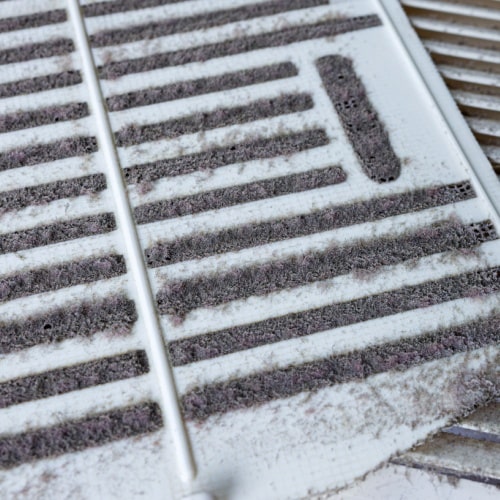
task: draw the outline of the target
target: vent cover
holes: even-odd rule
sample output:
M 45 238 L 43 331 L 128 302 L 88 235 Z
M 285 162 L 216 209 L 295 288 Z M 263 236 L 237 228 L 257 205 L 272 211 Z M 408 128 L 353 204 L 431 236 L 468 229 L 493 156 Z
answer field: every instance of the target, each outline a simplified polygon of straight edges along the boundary
M 179 498 L 202 490 L 224 498 L 297 498 L 343 487 L 494 396 L 499 334 L 500 251 L 497 181 L 395 1 L 262 0 L 166 1 L 23 0 L 0 3 L 0 226 L 0 477 L 4 497 Z

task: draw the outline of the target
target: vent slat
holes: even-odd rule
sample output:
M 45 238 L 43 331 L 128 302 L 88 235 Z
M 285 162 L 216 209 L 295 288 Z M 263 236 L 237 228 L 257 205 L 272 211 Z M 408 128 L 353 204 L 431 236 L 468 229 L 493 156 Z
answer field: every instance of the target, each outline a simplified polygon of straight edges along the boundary
M 500 81 L 497 75 L 500 73 L 500 58 L 499 43 L 500 13 L 498 2 L 494 0 L 446 0 L 437 2 L 424 0 L 402 0 L 402 4 L 434 60 L 437 64 L 449 88 L 456 91 L 456 99 L 462 112 L 467 116 L 490 119 L 500 123 L 500 116 L 495 104 L 488 103 L 488 97 L 495 103 L 500 94 Z M 495 170 L 500 173 L 500 162 L 496 155 L 497 139 L 488 134 L 474 133 Z M 472 92 L 478 97 L 474 100 L 463 98 L 462 94 Z
M 459 478 L 467 479 L 493 485 L 500 485 L 500 476 L 496 466 L 500 460 L 500 444 L 479 440 L 465 438 L 449 434 L 440 434 L 421 447 L 394 460 L 395 463 L 423 469 Z

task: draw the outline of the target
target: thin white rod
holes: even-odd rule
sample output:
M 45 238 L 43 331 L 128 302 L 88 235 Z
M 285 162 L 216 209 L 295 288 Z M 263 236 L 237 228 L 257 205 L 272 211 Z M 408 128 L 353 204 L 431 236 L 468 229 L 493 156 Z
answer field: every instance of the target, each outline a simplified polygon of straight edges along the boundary
M 149 354 L 151 366 L 157 376 L 160 393 L 160 403 L 166 423 L 170 430 L 175 451 L 180 478 L 187 483 L 194 479 L 196 471 L 189 440 L 182 417 L 172 370 L 167 355 L 159 321 L 155 310 L 154 299 L 140 243 L 126 190 L 110 124 L 103 102 L 103 98 L 95 66 L 78 0 L 68 0 L 68 7 L 74 30 L 74 34 L 82 60 L 84 78 L 88 86 L 90 103 L 97 126 L 97 138 L 108 168 L 109 187 L 113 195 L 119 227 L 123 231 L 128 261 L 137 291 L 138 306 L 144 320 L 147 337 L 150 345 Z

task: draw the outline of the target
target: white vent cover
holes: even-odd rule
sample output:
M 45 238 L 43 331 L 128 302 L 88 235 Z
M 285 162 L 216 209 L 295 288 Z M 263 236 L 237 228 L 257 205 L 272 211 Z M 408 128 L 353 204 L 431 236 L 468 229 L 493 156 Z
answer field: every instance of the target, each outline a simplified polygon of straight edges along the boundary
M 104 1 L 23 0 L 0 2 L 0 249 L 0 486 L 3 498 L 179 498 L 202 491 L 220 498 L 301 498 L 344 487 L 493 396 L 496 390 L 499 330 L 500 255 L 498 182 L 397 2 L 386 0 L 331 1 L 325 0 L 110 0 Z

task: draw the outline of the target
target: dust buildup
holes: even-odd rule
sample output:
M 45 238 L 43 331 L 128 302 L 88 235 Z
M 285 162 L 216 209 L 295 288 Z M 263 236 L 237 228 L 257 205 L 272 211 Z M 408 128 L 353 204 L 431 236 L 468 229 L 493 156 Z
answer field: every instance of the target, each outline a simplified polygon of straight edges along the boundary
M 311 109 L 314 105 L 312 97 L 308 94 L 287 94 L 271 99 L 261 99 L 246 105 L 227 108 L 220 108 L 210 112 L 199 112 L 192 115 L 159 123 L 141 126 L 131 125 L 124 127 L 115 134 L 117 147 L 128 146 L 161 139 L 170 139 L 186 134 L 190 134 L 227 126 L 255 121 L 261 119 L 303 111 Z
M 461 372 L 454 383 L 450 383 L 450 387 L 447 390 L 447 394 L 451 395 L 456 405 L 460 411 L 459 416 L 463 416 L 468 415 L 473 408 L 482 408 L 490 402 L 499 401 L 500 393 L 500 379 L 498 375 L 498 368 L 500 361 L 500 351 L 497 351 L 494 357 L 494 362 L 484 367 L 478 372 L 470 373 L 466 371 Z M 494 437 L 498 437 L 497 433 Z
M 153 181 L 163 177 L 183 175 L 202 170 L 213 170 L 220 167 L 232 164 L 260 159 L 288 156 L 305 150 L 327 145 L 329 140 L 324 130 L 316 129 L 291 134 L 246 141 L 193 154 L 170 159 L 165 159 L 150 163 L 139 165 L 124 169 L 124 177 L 129 184 Z
M 306 391 L 314 391 L 337 384 L 361 380 L 373 375 L 390 371 L 404 371 L 414 366 L 435 360 L 447 358 L 459 353 L 475 350 L 498 342 L 498 332 L 500 328 L 500 316 L 494 315 L 485 319 L 425 334 L 411 339 L 375 346 L 345 354 L 331 356 L 325 359 L 294 366 L 259 373 L 241 378 L 197 388 L 183 396 L 182 403 L 184 414 L 187 419 L 203 420 L 214 414 L 220 414 L 261 404 L 282 398 L 287 398 Z
M 106 1 L 83 5 L 81 7 L 84 16 L 88 17 L 92 17 L 120 12 L 124 12 L 132 10 L 136 10 L 163 5 L 172 4 L 187 1 L 185 0 L 115 0 L 113 1 Z
M 121 61 L 112 62 L 98 68 L 100 77 L 106 79 L 112 79 L 128 74 L 149 71 L 165 67 L 184 65 L 189 63 L 206 61 L 210 59 L 248 52 L 269 47 L 277 47 L 307 40 L 333 36 L 349 32 L 379 26 L 383 23 L 377 15 L 368 15 L 349 18 L 331 20 L 313 24 L 297 26 L 259 35 L 245 36 L 232 40 L 164 53 Z
M 75 70 L 42 76 L 0 84 L 0 98 L 12 97 L 12 96 L 29 94 L 48 90 L 70 86 L 82 83 L 82 77 L 80 72 Z
M 79 420 L 75 420 L 56 425 L 51 427 L 38 429 L 21 434 L 0 436 L 0 468 L 10 468 L 25 462 L 78 451 L 88 448 L 106 444 L 113 441 L 156 431 L 163 426 L 161 412 L 156 403 L 148 402 L 134 406 L 102 413 Z
M 23 111 L 5 115 L 0 115 L 0 133 L 11 132 L 11 131 L 35 127 L 64 121 L 80 119 L 89 115 L 88 107 L 86 103 L 74 103 L 65 105 L 56 106 L 40 109 L 27 111 Z
M 127 28 L 101 31 L 90 36 L 90 44 L 95 47 L 123 44 L 146 39 L 151 39 L 178 33 L 205 29 L 235 22 L 272 15 L 297 9 L 302 9 L 329 4 L 328 0 L 274 0 L 267 2 L 248 5 L 240 7 L 214 11 L 187 17 L 178 18 L 132 26 Z
M 89 302 L 84 302 L 59 308 L 16 321 L 0 321 L 0 354 L 6 354 L 29 348 L 37 345 L 58 343 L 70 338 L 89 337 L 99 332 L 113 329 L 124 334 L 128 333 L 137 319 L 137 314 L 134 302 L 123 295 L 119 295 Z
M 110 278 L 124 274 L 127 269 L 122 255 L 108 255 L 102 257 L 90 258 L 74 262 L 24 272 L 6 277 L 0 278 L 0 303 L 31 295 L 57 290 L 63 288 Z
M 42 205 L 56 200 L 75 197 L 90 194 L 97 193 L 106 189 L 106 179 L 103 173 L 91 175 L 67 180 L 63 180 L 35 186 L 0 192 L 0 215 L 4 212 L 14 210 L 19 210 L 30 205 Z
M 285 340 L 311 335 L 315 333 L 404 312 L 471 296 L 482 296 L 500 291 L 500 267 L 449 277 L 436 281 L 432 281 L 342 303 L 335 303 L 324 307 L 286 315 L 247 325 L 239 326 L 175 341 L 169 343 L 170 359 L 174 366 L 179 366 Z
M 238 299 L 264 295 L 281 290 L 328 279 L 357 270 L 376 270 L 382 266 L 393 265 L 412 259 L 417 259 L 431 254 L 473 247 L 497 237 L 493 226 L 490 221 L 466 226 L 455 222 L 441 222 L 398 237 L 386 237 L 373 240 L 361 240 L 351 245 L 333 246 L 325 251 L 314 251 L 275 261 L 196 278 L 169 282 L 156 296 L 160 312 L 182 318 L 191 310 L 201 307 L 212 307 Z
M 32 14 L 0 19 L 0 32 L 6 32 L 37 27 L 64 22 L 67 18 L 66 12 L 63 8 L 62 9 L 54 10 Z
M 38 43 L 28 44 L 8 49 L 0 50 L 0 65 L 21 62 L 36 59 L 45 58 L 67 54 L 73 52 L 75 48 L 72 40 L 64 38 Z
M 351 59 L 336 55 L 324 57 L 318 60 L 316 64 L 326 90 L 339 116 L 344 129 L 366 175 L 371 179 L 380 183 L 393 181 L 399 177 L 401 168 L 400 160 L 393 151 L 388 134 L 376 111 L 371 103 L 364 86 L 354 69 Z
M 29 376 L 0 383 L 0 408 L 5 408 L 14 405 L 45 398 L 129 378 L 140 376 L 150 371 L 145 351 L 135 351 L 117 356 L 105 358 Z
M 160 243 L 147 249 L 145 253 L 148 266 L 156 267 L 233 251 L 283 240 L 331 230 L 341 227 L 362 223 L 466 200 L 476 196 L 470 182 L 429 188 L 341 206 L 334 207 L 284 219 L 256 224 L 249 224 L 212 233 L 200 234 L 184 237 L 168 243 Z
M 94 137 L 72 137 L 55 142 L 44 144 L 39 144 L 11 150 L 0 154 L 0 171 L 38 164 L 66 158 L 87 155 L 97 151 L 97 139 Z
M 42 246 L 108 232 L 112 231 L 117 227 L 113 213 L 107 213 L 94 216 L 91 216 L 34 228 L 32 229 L 10 233 L 0 235 L 0 254 L 19 251 Z
M 118 111 L 135 107 L 150 105 L 156 103 L 169 101 L 237 88 L 294 76 L 298 74 L 296 66 L 289 62 L 285 62 L 231 73 L 227 73 L 217 76 L 185 81 L 123 94 L 111 96 L 105 100 L 110 111 Z
M 136 207 L 134 213 L 137 223 L 142 224 L 160 220 L 198 213 L 209 210 L 213 210 L 249 202 L 271 198 L 278 196 L 331 186 L 346 181 L 346 175 L 341 168 L 335 166 L 256 182 L 239 186 L 233 186 L 173 200 L 165 200 Z

